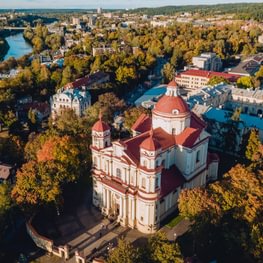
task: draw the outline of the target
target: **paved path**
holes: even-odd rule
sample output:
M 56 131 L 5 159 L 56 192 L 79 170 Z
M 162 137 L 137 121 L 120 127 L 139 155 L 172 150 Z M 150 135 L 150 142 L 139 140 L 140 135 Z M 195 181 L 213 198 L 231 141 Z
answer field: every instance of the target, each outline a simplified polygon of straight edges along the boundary
M 175 233 L 177 238 L 178 237 L 182 235 L 188 231 L 191 225 L 191 223 L 188 219 L 184 219 L 180 221 L 175 227 L 171 228 L 165 226 L 160 229 L 165 232 L 167 235 L 168 240 L 173 241 L 175 240 Z

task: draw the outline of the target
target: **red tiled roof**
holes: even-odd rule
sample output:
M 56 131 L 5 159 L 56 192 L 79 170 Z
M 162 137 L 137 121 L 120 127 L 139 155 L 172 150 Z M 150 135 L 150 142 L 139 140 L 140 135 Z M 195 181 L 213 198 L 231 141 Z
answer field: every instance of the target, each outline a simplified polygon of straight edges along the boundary
M 184 177 L 183 176 L 179 170 L 174 164 L 170 169 L 163 169 L 161 177 L 161 189 L 160 196 L 163 197 L 167 195 L 171 192 L 175 190 L 176 190 L 176 188 L 183 185 L 185 181 Z
M 150 131 L 150 136 L 143 141 L 140 145 L 140 148 L 142 148 L 149 151 L 155 151 L 161 148 L 161 146 L 159 142 L 154 138 L 153 134 L 153 130 Z
M 157 103 L 155 106 L 154 110 L 164 113 L 172 113 L 174 109 L 175 110 L 178 110 L 180 114 L 181 113 L 184 113 L 189 112 L 189 109 L 187 104 L 181 96 L 170 96 L 164 95 Z
M 175 78 L 183 76 L 181 75 L 197 76 L 201 77 L 212 78 L 214 76 L 222 77 L 229 80 L 234 82 L 235 81 L 240 77 L 234 74 L 231 74 L 222 72 L 218 72 L 202 70 L 188 70 L 184 72 L 182 72 Z
M 97 72 L 95 73 L 78 79 L 73 82 L 71 82 L 65 85 L 64 87 L 67 88 L 79 88 L 83 86 L 87 86 L 92 84 L 103 78 L 104 78 L 108 75 L 106 73 L 102 72 Z
M 101 120 L 99 120 L 93 125 L 92 130 L 95 131 L 99 132 L 103 132 L 107 130 L 110 130 L 110 128 L 108 124 L 104 122 L 100 119 Z
M 198 129 L 202 129 L 206 127 L 206 123 L 193 112 L 191 112 L 191 116 L 190 127 Z
M 131 130 L 132 130 L 142 133 L 150 130 L 152 123 L 152 121 L 150 117 L 144 113 L 142 113 L 136 121 L 131 128 Z
M 176 144 L 184 146 L 189 148 L 193 146 L 200 135 L 202 131 L 203 130 L 191 128 L 188 127 L 180 134 L 175 137 L 176 141 Z
M 155 140 L 159 143 L 162 150 L 165 150 L 175 145 L 181 145 L 185 147 L 191 148 L 201 133 L 202 129 L 194 128 L 186 128 L 181 134 L 177 135 L 171 135 L 166 132 L 161 128 L 160 127 L 158 128 L 153 130 L 153 135 Z M 126 149 L 125 151 L 128 156 L 137 164 L 139 163 L 140 159 L 140 147 L 143 142 L 150 136 L 150 130 L 135 137 L 134 137 L 122 142 L 126 145 Z

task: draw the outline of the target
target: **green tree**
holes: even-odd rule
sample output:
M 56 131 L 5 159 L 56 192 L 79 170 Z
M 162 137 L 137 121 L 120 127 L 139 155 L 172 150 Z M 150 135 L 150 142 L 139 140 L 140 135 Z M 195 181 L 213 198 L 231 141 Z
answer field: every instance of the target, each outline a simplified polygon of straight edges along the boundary
M 135 80 L 136 78 L 136 71 L 134 67 L 121 66 L 117 69 L 116 74 L 116 80 L 122 84 L 127 84 L 131 81 Z
M 139 254 L 138 249 L 136 249 L 128 242 L 127 242 L 123 239 L 118 239 L 118 245 L 113 250 L 109 252 L 109 255 L 106 261 L 108 263 L 134 263 L 138 262 Z
M 248 76 L 244 76 L 240 77 L 237 81 L 237 85 L 239 88 L 243 88 L 245 89 L 250 88 L 254 88 L 253 80 L 252 77 Z
M 140 115 L 144 113 L 147 114 L 147 110 L 142 107 L 132 107 L 134 108 L 130 108 L 124 112 L 124 119 L 125 117 L 124 123 L 124 127 L 130 131 L 130 130 L 132 126 L 139 117 Z
M 166 63 L 163 67 L 162 72 L 164 83 L 169 83 L 175 76 L 175 69 L 173 65 L 169 63 Z
M 0 184 L 0 215 L 3 216 L 12 206 L 12 201 L 11 197 L 10 192 L 11 187 L 10 186 L 7 182 L 4 182 Z
M 21 170 L 17 171 L 16 183 L 12 191 L 12 196 L 16 202 L 16 203 L 20 205 L 39 206 L 46 203 L 55 202 L 58 198 L 60 196 L 61 190 L 59 186 L 59 180 L 56 179 L 59 175 L 56 165 L 52 162 L 46 162 L 38 163 L 31 161 L 22 166 Z
M 255 161 L 255 155 L 258 153 L 260 145 L 261 145 L 259 137 L 258 130 L 254 129 L 252 129 L 251 128 L 250 133 L 247 146 L 246 149 L 245 155 L 247 159 L 251 161 Z
M 218 76 L 212 76 L 214 77 L 210 78 L 207 84 L 207 85 L 211 85 L 212 86 L 216 85 L 220 83 L 229 84 L 230 82 L 226 79 L 224 77 Z
M 182 263 L 184 262 L 180 251 L 179 248 L 178 244 L 168 241 L 168 240 L 165 233 L 159 231 L 149 239 L 149 252 L 148 257 L 150 258 L 150 262 L 161 263 L 168 263 L 173 262 L 178 263 Z

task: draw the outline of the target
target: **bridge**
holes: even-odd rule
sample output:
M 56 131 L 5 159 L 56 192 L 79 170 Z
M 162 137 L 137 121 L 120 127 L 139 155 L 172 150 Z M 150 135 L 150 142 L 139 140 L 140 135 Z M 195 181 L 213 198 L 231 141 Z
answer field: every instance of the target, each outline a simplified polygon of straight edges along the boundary
M 24 30 L 28 27 L 18 27 L 4 26 L 5 27 L 0 27 L 0 30 Z M 32 27 L 32 29 L 35 29 L 35 27 Z

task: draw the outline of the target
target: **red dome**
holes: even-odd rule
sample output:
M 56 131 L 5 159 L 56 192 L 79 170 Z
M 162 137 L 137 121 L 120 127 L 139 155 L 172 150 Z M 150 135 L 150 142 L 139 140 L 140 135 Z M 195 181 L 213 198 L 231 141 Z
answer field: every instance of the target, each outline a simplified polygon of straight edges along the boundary
M 150 136 L 143 141 L 140 145 L 140 148 L 142 148 L 149 151 L 155 151 L 161 148 L 161 146 L 159 142 L 153 137 L 153 130 L 150 131 Z
M 172 114 L 173 112 L 173 110 L 178 110 L 180 114 L 181 113 L 184 113 L 189 112 L 189 109 L 187 104 L 181 96 L 170 96 L 164 95 L 157 103 L 155 106 L 154 110 L 164 113 L 168 113 Z
M 110 130 L 110 128 L 108 124 L 104 122 L 100 119 L 101 120 L 99 120 L 93 125 L 92 130 L 95 131 L 99 132 L 103 132 L 107 130 Z

